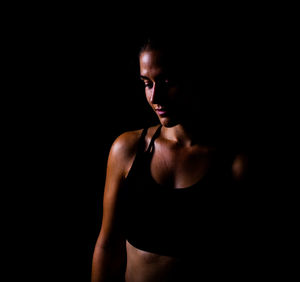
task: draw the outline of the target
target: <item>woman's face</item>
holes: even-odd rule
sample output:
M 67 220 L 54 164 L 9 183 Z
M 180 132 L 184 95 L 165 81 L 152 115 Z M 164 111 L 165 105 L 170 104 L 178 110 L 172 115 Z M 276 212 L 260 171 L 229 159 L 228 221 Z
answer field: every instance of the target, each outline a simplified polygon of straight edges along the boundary
M 184 106 L 179 84 L 173 75 L 165 62 L 162 52 L 157 50 L 151 50 L 142 52 L 139 59 L 140 67 L 140 76 L 145 86 L 146 99 L 157 115 L 162 125 L 169 127 L 176 125 L 180 122 L 180 117 L 182 114 Z

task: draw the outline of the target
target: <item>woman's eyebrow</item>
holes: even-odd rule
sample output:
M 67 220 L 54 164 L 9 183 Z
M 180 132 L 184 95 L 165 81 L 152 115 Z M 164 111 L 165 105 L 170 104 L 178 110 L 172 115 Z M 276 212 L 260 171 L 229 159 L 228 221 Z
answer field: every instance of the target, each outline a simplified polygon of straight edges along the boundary
M 140 75 L 140 79 L 143 80 L 150 80 L 148 77 Z
M 156 76 L 155 79 L 159 79 L 158 80 L 167 78 L 168 77 L 164 74 L 160 74 Z M 149 80 L 151 79 L 145 76 L 141 75 L 140 74 L 140 79 L 143 80 Z

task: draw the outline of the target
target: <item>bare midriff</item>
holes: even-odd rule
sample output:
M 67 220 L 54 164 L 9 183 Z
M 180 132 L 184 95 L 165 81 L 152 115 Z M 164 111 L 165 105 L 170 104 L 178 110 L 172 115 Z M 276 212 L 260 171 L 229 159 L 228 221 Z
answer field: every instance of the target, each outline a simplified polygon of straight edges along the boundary
M 179 259 L 173 257 L 156 254 L 138 249 L 133 246 L 127 241 L 126 243 L 127 255 L 126 282 L 143 282 L 172 281 L 177 272 L 180 265 Z

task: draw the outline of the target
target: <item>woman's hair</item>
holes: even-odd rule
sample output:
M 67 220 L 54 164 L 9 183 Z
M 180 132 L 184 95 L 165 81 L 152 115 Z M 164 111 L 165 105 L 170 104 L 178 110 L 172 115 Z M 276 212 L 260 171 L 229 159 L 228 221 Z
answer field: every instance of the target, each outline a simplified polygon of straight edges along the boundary
M 165 34 L 159 33 L 155 33 L 147 36 L 142 43 L 139 52 L 139 56 L 146 51 L 157 50 L 162 52 L 164 56 L 164 60 L 169 68 L 170 69 L 181 77 L 185 77 L 190 75 L 194 72 L 193 69 L 195 65 L 196 61 L 197 52 L 194 52 L 197 50 L 196 45 L 195 38 L 184 36 L 180 33 L 171 33 Z

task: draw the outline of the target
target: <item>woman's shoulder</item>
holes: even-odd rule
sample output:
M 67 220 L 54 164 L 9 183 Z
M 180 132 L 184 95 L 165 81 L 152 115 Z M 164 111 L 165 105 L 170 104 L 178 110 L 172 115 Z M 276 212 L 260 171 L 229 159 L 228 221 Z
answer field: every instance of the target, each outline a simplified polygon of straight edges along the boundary
M 113 167 L 115 171 L 119 171 L 118 174 L 126 177 L 132 165 L 138 151 L 140 147 L 140 143 L 143 146 L 147 146 L 148 140 L 148 135 L 155 131 L 156 126 L 153 127 L 145 128 L 123 132 L 115 139 L 110 149 L 108 163 L 108 168 Z
M 219 155 L 224 162 L 226 164 L 230 165 L 232 174 L 234 180 L 239 181 L 246 181 L 248 178 L 248 150 L 246 146 L 241 146 L 241 144 L 234 142 L 223 142 L 225 143 L 220 143 L 216 151 L 219 152 Z
M 234 179 L 238 181 L 245 181 L 248 177 L 248 153 L 244 151 L 242 151 L 235 154 L 232 165 L 232 170 Z
M 113 142 L 111 150 L 118 153 L 131 155 L 136 153 L 136 152 L 141 141 L 144 141 L 144 143 L 146 146 L 148 145 L 152 137 L 159 125 L 150 126 L 150 127 L 134 130 L 122 132 Z M 141 138 L 144 138 L 144 140 L 141 140 Z
M 124 132 L 119 135 L 114 141 L 111 147 L 111 154 L 116 155 L 129 155 L 135 152 L 137 149 L 143 130 L 144 129 L 139 129 L 137 130 L 133 130 Z

